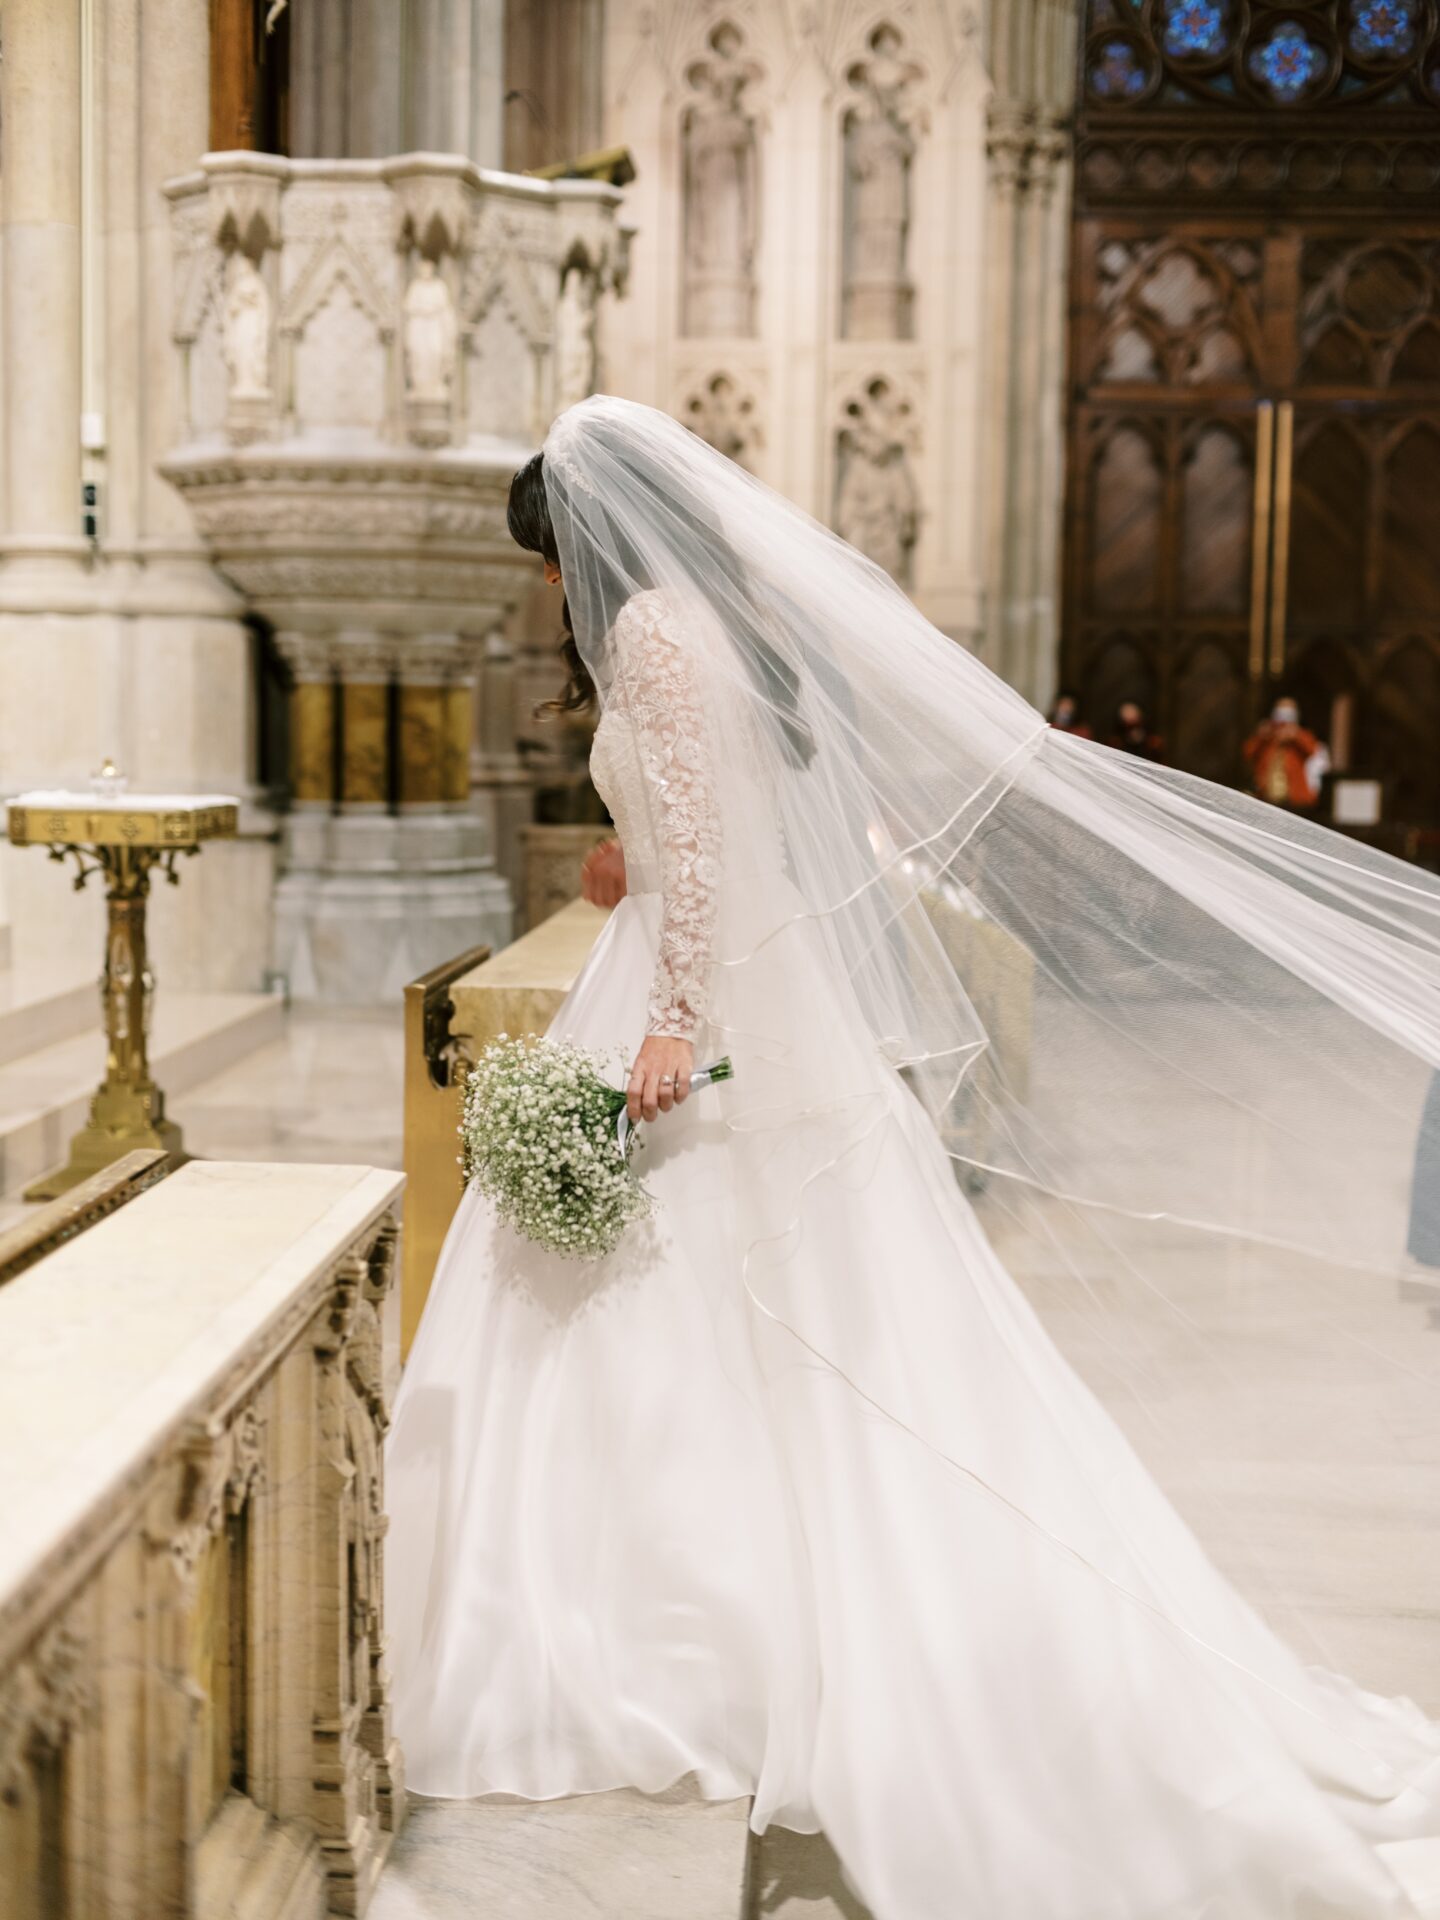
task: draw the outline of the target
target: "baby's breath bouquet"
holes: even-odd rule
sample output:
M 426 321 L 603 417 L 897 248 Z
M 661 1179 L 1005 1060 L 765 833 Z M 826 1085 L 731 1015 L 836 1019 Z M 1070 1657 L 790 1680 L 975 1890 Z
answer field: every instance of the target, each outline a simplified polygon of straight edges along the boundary
M 467 1076 L 460 1129 L 463 1177 L 487 1196 L 503 1222 L 548 1250 L 584 1259 L 612 1253 L 627 1226 L 653 1212 L 655 1202 L 642 1186 L 630 1162 L 640 1136 L 628 1123 L 625 1093 L 605 1080 L 603 1057 L 573 1043 L 502 1036 L 485 1047 Z M 732 1077 L 728 1058 L 691 1075 L 692 1089 Z

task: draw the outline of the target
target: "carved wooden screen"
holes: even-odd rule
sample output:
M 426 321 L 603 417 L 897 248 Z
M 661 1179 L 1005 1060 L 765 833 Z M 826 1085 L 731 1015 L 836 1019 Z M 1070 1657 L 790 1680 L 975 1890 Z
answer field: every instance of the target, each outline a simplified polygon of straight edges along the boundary
M 1243 736 L 1281 687 L 1300 697 L 1307 720 L 1332 738 L 1340 765 L 1384 779 L 1389 836 L 1440 823 L 1440 10 L 1426 0 L 1320 0 L 1277 7 L 1246 0 L 1090 0 L 1082 42 L 1073 255 L 1063 674 L 1102 733 L 1121 698 L 1146 702 L 1176 764 L 1216 779 L 1239 780 Z

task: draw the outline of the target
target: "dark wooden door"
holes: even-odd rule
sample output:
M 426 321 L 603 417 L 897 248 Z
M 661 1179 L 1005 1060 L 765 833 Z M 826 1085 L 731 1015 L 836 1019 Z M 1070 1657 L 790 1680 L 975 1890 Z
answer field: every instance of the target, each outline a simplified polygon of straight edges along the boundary
M 1392 839 L 1406 827 L 1440 825 L 1440 110 L 1440 32 L 1433 9 L 1399 0 L 1318 0 L 1307 8 L 1230 7 L 1217 0 L 1091 0 L 1077 116 L 1062 676 L 1102 735 L 1122 698 L 1144 703 L 1177 765 L 1223 782 L 1241 780 L 1243 737 L 1280 690 L 1293 693 L 1346 769 L 1383 778 Z M 1393 36 L 1387 51 L 1360 53 L 1364 33 Z

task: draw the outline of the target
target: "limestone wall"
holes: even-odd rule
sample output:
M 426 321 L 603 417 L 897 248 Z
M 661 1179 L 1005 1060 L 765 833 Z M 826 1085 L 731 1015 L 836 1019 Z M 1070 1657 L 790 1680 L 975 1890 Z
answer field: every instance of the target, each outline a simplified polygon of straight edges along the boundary
M 913 0 L 887 14 L 834 1 L 797 11 L 746 0 L 722 13 L 672 0 L 615 0 L 606 10 L 605 138 L 631 146 L 639 177 L 627 193 L 626 218 L 635 225 L 629 301 L 603 318 L 601 385 L 668 409 L 884 564 L 943 628 L 972 643 L 983 625 L 978 483 L 986 175 L 986 77 L 979 53 L 979 13 L 961 0 Z

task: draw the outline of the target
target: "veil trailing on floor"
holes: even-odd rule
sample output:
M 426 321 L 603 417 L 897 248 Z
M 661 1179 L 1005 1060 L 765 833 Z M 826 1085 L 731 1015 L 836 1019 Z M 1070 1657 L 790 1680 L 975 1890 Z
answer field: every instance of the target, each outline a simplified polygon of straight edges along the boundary
M 545 443 L 545 478 L 574 632 L 603 704 L 623 721 L 642 698 L 615 622 L 637 595 L 672 647 L 670 771 L 653 783 L 657 845 L 682 843 L 708 903 L 685 930 L 708 964 L 705 1044 L 735 1055 L 737 1080 L 713 1093 L 738 1156 L 744 1285 L 805 1355 L 945 1465 L 964 1498 L 988 1500 L 1201 1661 L 1249 1663 L 1135 1553 L 1098 1557 L 1057 1510 L 1036 1511 L 1006 1466 L 961 1452 L 942 1418 L 916 1418 L 881 1324 L 859 1342 L 792 1259 L 810 1186 L 823 1175 L 863 1181 L 867 1153 L 893 1113 L 894 1068 L 924 1103 L 995 1248 L 1056 1341 L 1229 1576 L 1303 1656 L 1392 1692 L 1417 1684 L 1421 1642 L 1370 1624 L 1434 1607 L 1440 1563 L 1439 1333 L 1427 1325 L 1425 1264 L 1440 1261 L 1440 892 L 1435 878 L 1279 809 L 1049 729 L 1024 699 L 928 622 L 883 571 L 663 414 L 600 396 L 562 414 Z M 801 948 L 843 986 L 845 1017 L 818 1019 L 792 959 Z M 910 1275 L 875 1273 L 877 1289 L 905 1289 Z

